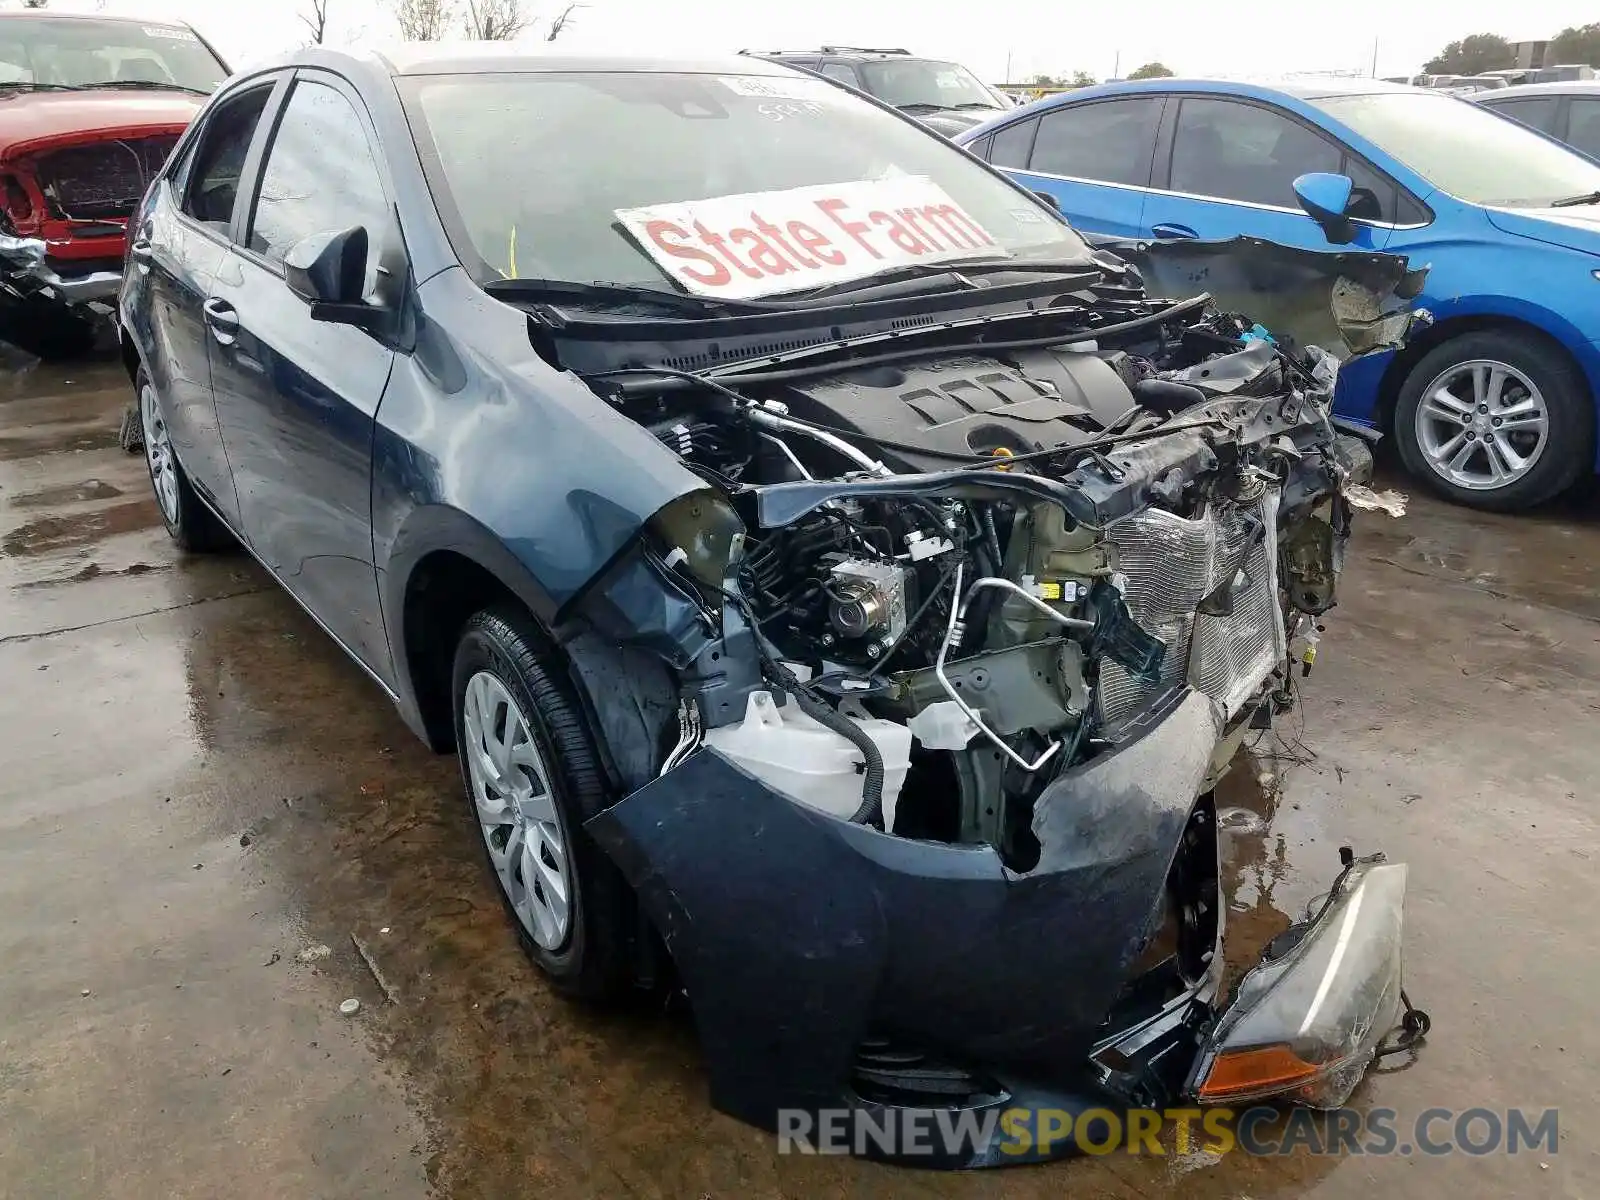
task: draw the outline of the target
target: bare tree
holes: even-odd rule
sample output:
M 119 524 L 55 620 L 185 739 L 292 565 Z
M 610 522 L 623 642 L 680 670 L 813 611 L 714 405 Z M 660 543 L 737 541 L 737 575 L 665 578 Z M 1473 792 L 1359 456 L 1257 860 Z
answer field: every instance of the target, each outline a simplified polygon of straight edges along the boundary
M 311 0 L 311 15 L 302 14 L 300 18 L 311 33 L 311 45 L 322 45 L 325 40 L 328 22 L 328 11 L 331 0 Z
M 585 6 L 581 3 L 573 2 L 567 4 L 551 22 L 545 39 L 548 43 L 555 41 L 566 27 L 576 10 Z
M 455 0 L 393 0 L 395 16 L 403 38 L 415 41 L 437 41 L 444 36 L 453 22 L 456 14 Z
M 48 0 L 22 0 L 22 4 L 24 8 L 33 9 L 40 9 L 47 6 Z
M 466 0 L 465 29 L 469 38 L 482 41 L 512 41 L 531 26 L 533 19 L 523 8 L 522 0 Z

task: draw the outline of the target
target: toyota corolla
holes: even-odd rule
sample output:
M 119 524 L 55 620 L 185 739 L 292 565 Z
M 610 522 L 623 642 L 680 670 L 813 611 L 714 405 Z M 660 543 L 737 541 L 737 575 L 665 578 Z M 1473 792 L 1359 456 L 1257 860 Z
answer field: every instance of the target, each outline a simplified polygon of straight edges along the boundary
M 1275 314 L 1149 295 L 1134 263 L 1091 250 L 1038 198 L 907 118 L 852 91 L 747 57 L 707 63 L 529 57 L 498 47 L 419 47 L 361 59 L 315 50 L 231 80 L 188 132 L 137 212 L 119 315 L 154 492 L 172 537 L 190 552 L 243 545 L 368 673 L 421 738 L 460 757 L 464 805 L 516 934 L 553 985 L 584 997 L 676 986 L 694 1009 L 715 1106 L 772 1127 L 780 1109 L 934 1112 L 1258 1099 L 1340 1104 L 1374 1058 L 1415 1038 L 1399 975 L 1404 865 L 1348 853 L 1326 898 L 1239 980 L 1223 976 L 1214 785 L 1243 736 L 1292 708 L 1315 655 L 1355 510 L 1371 503 L 1369 445 L 1329 421 L 1339 356 L 1404 340 L 1418 279 L 1399 258 L 1232 247 L 1294 296 Z M 977 1136 L 941 1160 L 952 1167 L 1003 1161 Z M 1320 285 L 1326 328 L 1305 320 Z

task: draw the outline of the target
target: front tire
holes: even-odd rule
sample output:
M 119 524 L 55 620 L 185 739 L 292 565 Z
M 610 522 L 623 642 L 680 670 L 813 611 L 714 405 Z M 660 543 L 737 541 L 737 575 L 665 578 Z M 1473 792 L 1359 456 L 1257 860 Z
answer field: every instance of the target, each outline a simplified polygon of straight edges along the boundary
M 547 642 L 524 613 L 508 607 L 480 612 L 468 622 L 456 649 L 452 677 L 456 740 L 469 809 L 497 889 L 524 950 L 560 991 L 592 999 L 613 999 L 628 988 L 633 902 L 626 881 L 581 826 L 609 803 L 605 778 L 583 711 L 560 671 L 551 667 Z
M 1559 348 L 1530 335 L 1492 329 L 1459 336 L 1434 349 L 1414 366 L 1401 388 L 1395 414 L 1395 435 L 1401 458 L 1411 472 L 1444 497 L 1459 504 L 1492 511 L 1517 511 L 1543 502 L 1570 488 L 1594 462 L 1595 402 L 1583 376 Z
M 146 370 L 141 366 L 135 384 L 144 453 L 155 498 L 170 536 L 182 550 L 192 553 L 210 553 L 230 549 L 235 541 L 227 529 L 196 494 L 176 456 L 170 437 L 162 401 Z

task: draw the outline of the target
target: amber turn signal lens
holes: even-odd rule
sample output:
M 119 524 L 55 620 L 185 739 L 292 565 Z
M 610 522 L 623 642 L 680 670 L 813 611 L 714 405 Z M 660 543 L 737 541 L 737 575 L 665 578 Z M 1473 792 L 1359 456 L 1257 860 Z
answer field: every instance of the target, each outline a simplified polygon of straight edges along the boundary
M 1013 451 L 1006 447 L 996 447 L 990 451 L 990 456 L 994 458 L 1003 459 L 1008 459 L 1014 456 Z M 996 469 L 1003 471 L 1009 471 L 1011 467 L 1003 465 Z
M 1286 1092 L 1315 1078 L 1318 1070 L 1295 1055 L 1284 1045 L 1223 1053 L 1215 1060 L 1199 1092 L 1199 1099 L 1208 1102 L 1218 1102 L 1241 1097 L 1253 1097 Z

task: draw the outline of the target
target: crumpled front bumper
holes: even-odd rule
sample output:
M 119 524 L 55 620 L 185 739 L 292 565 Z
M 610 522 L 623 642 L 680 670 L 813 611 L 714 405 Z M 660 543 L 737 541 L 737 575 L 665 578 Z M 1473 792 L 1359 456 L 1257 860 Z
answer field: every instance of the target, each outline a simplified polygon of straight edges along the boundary
M 0 289 L 19 299 L 41 300 L 71 305 L 114 302 L 120 291 L 123 275 L 121 271 L 95 270 L 80 276 L 63 277 L 47 261 L 47 245 L 42 239 L 21 237 L 0 231 Z
M 1055 1128 L 1090 1109 L 1166 1106 L 1186 1099 L 1206 1085 L 1207 1073 L 1250 1038 L 1284 1025 L 1287 997 L 1320 996 L 1318 1020 L 1364 1007 L 1374 998 L 1349 977 L 1374 958 L 1366 941 L 1393 930 L 1398 955 L 1398 896 L 1360 891 L 1369 913 L 1392 912 L 1392 921 L 1353 925 L 1335 962 L 1324 949 L 1352 904 L 1347 886 L 1268 974 L 1252 974 L 1237 1006 L 1220 1011 L 1214 999 L 1221 953 L 1199 979 L 1136 1018 L 1112 1018 L 1165 911 L 1165 892 L 1221 729 L 1215 708 L 1203 694 L 1182 688 L 1168 693 L 1112 733 L 1115 749 L 1052 782 L 1034 806 L 1040 861 L 1026 873 L 1010 870 L 992 848 L 906 840 L 845 822 L 790 801 L 751 778 L 713 750 L 704 750 L 587 822 L 586 828 L 626 874 L 670 951 L 694 1012 L 715 1107 L 752 1123 L 778 1130 L 783 1112 L 971 1113 L 977 1122 L 959 1144 L 897 1148 L 870 1141 L 855 1151 L 935 1167 L 975 1167 L 1040 1160 L 1074 1152 L 1072 1137 L 1008 1144 L 1008 1124 L 982 1117 L 1014 1110 L 1055 1113 Z M 1366 1030 L 1389 1018 L 1375 1002 L 1350 1022 Z M 1307 983 L 1319 968 L 1329 983 Z

